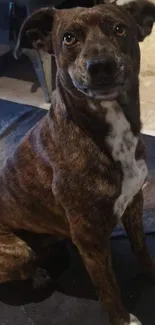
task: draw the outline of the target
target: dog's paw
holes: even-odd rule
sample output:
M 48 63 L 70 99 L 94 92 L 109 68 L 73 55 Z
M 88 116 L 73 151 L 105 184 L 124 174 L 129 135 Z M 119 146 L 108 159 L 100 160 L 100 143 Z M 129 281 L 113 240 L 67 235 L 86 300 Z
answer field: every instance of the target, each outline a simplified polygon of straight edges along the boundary
M 130 321 L 129 325 L 142 325 L 142 324 L 137 318 L 137 317 L 131 314 L 130 315 Z
M 42 287 L 45 287 L 52 282 L 52 280 L 49 274 L 46 270 L 41 268 L 37 268 L 36 271 L 35 275 L 33 277 L 33 287 L 34 289 L 38 289 Z

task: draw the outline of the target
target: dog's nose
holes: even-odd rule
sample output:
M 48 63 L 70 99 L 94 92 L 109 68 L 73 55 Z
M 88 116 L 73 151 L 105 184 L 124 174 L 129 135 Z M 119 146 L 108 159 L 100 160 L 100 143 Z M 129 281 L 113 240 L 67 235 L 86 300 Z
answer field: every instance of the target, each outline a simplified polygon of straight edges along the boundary
M 114 58 L 113 58 L 109 56 L 109 57 L 104 58 L 99 60 L 100 59 L 87 60 L 86 64 L 86 68 L 90 76 L 96 81 L 100 83 L 102 82 L 105 83 L 109 81 L 114 75 L 117 67 Z

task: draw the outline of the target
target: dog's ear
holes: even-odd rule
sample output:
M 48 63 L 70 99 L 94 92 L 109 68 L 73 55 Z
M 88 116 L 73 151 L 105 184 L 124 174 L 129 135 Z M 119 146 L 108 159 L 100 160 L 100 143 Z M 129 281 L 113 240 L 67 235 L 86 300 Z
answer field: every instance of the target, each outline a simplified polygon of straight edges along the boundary
M 51 35 L 54 16 L 56 10 L 52 7 L 50 8 L 43 8 L 39 10 L 36 11 L 32 14 L 26 19 L 21 27 L 18 37 L 18 38 L 14 52 L 15 59 L 16 58 L 18 58 L 21 53 L 22 48 L 26 48 L 31 49 L 31 48 L 40 49 L 51 54 L 53 53 L 52 46 L 52 35 Z
M 145 37 L 151 34 L 154 22 L 155 22 L 155 6 L 153 3 L 146 0 L 101 0 L 101 3 L 111 3 L 120 6 L 126 10 L 131 14 L 137 25 L 138 31 L 138 40 L 139 42 L 143 41 Z
M 126 1 L 128 0 L 124 0 L 124 4 L 123 4 L 123 0 L 119 0 L 115 3 L 118 5 L 123 5 L 123 8 L 125 9 L 131 14 L 137 25 L 138 31 L 138 40 L 139 42 L 143 41 L 145 37 L 151 34 L 154 22 L 155 22 L 155 5 L 152 3 L 146 0 L 139 0 L 128 2 Z
M 139 42 L 143 41 L 145 37 L 151 34 L 154 22 L 155 22 L 155 6 L 153 3 L 146 0 L 100 0 L 101 5 L 102 4 L 110 4 L 108 3 L 114 4 L 120 6 L 126 10 L 131 14 L 137 25 L 138 31 L 138 40 Z

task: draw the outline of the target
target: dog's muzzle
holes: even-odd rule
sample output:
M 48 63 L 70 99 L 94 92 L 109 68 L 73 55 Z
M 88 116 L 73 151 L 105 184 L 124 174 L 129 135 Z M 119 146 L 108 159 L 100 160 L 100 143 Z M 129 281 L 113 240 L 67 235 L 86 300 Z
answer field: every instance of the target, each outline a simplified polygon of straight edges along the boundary
M 116 74 L 117 69 L 117 65 L 114 59 L 114 58 L 109 56 L 100 60 L 96 59 L 88 60 L 86 62 L 86 69 L 89 75 L 91 82 L 91 84 L 97 87 L 105 85 L 109 85 L 114 82 L 113 81 Z
M 88 59 L 84 62 L 84 66 L 82 70 L 85 71 L 77 78 L 72 78 L 72 80 L 75 86 L 82 92 L 89 96 L 97 97 L 101 97 L 106 100 L 111 100 L 115 99 L 118 95 L 119 90 L 120 86 L 120 81 L 118 77 L 120 69 L 120 68 L 115 58 L 111 55 L 106 55 L 105 57 L 99 58 Z

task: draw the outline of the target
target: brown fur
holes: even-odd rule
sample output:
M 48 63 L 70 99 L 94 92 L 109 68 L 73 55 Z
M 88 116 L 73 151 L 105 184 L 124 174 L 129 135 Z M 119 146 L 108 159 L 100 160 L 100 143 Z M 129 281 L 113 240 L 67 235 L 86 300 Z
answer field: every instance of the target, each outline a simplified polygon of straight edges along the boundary
M 69 53 L 61 48 L 60 41 L 62 32 L 77 20 L 81 21 L 84 29 L 92 33 L 83 51 L 83 61 L 77 64 L 81 75 L 85 58 L 88 53 L 90 58 L 94 56 L 94 49 L 98 48 L 97 55 L 110 46 L 114 56 L 116 51 L 125 59 L 125 75 L 118 77 L 118 83 L 128 73 L 129 82 L 121 86 L 120 95 L 118 99 L 119 103 L 131 125 L 132 130 L 139 138 L 136 154 L 137 159 L 144 156 L 144 148 L 140 138 L 140 121 L 138 84 L 139 62 L 139 51 L 136 33 L 136 26 L 127 12 L 112 5 L 103 5 L 88 9 L 77 9 L 57 11 L 47 8 L 33 14 L 24 24 L 21 30 L 16 50 L 17 55 L 21 46 L 38 46 L 49 52 L 55 52 L 58 71 L 57 80 L 57 86 L 52 98 L 52 106 L 49 112 L 23 139 L 12 156 L 8 158 L 0 174 L 0 283 L 19 278 L 25 279 L 32 274 L 37 256 L 24 240 L 18 238 L 18 232 L 24 230 L 40 234 L 48 234 L 60 237 L 70 237 L 78 249 L 99 295 L 101 301 L 107 308 L 112 325 L 129 325 L 129 314 L 122 305 L 120 291 L 113 271 L 109 246 L 109 238 L 113 229 L 117 222 L 117 218 L 113 213 L 113 206 L 121 190 L 122 172 L 120 166 L 112 158 L 104 140 L 111 127 L 105 123 L 105 116 L 106 110 L 102 110 L 100 99 L 90 99 L 77 90 L 68 74 L 68 67 L 75 59 L 78 50 Z M 140 191 L 126 211 L 122 220 L 131 241 L 132 247 L 140 261 L 145 265 L 146 271 L 152 276 L 154 272 L 154 263 L 147 249 L 142 224 L 142 213 L 143 207 L 142 192 Z M 114 39 L 115 48 L 109 38 L 104 35 L 105 43 L 101 42 L 103 36 L 98 26 L 103 24 L 104 17 L 109 15 L 113 19 L 123 19 L 130 27 L 130 34 L 129 43 L 125 46 Z M 96 43 L 92 47 L 92 38 Z

